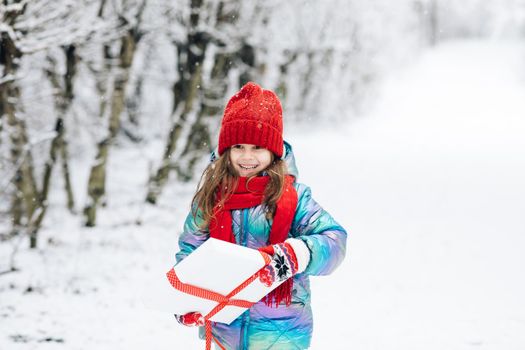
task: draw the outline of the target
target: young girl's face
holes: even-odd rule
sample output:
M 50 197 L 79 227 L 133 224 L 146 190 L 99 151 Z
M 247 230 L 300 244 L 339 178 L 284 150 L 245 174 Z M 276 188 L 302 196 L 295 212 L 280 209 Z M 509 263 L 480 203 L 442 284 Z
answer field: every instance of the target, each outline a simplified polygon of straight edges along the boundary
M 272 154 L 269 150 L 252 144 L 236 144 L 231 147 L 230 154 L 230 161 L 240 177 L 248 177 L 256 174 L 266 169 L 271 163 L 273 159 Z

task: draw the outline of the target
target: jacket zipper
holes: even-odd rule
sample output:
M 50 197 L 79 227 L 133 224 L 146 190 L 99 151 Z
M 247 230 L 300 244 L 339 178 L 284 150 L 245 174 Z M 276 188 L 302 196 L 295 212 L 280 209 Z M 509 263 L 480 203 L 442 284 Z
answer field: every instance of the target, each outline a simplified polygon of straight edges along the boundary
M 246 209 L 240 209 L 240 214 L 239 212 L 240 220 L 240 226 L 239 239 L 239 243 L 242 247 L 243 243 L 243 239 L 244 221 L 244 210 Z
M 250 311 L 248 311 L 243 314 L 243 318 L 241 324 L 241 328 L 240 332 L 241 338 L 241 350 L 248 350 L 247 328 L 248 329 L 247 325 L 249 322 L 249 315 Z M 247 213 L 248 209 L 241 209 L 241 216 L 242 216 L 240 221 L 241 225 L 240 230 L 240 243 L 243 247 L 247 245 L 247 240 L 246 242 L 247 235 L 245 235 L 244 229 L 245 225 L 245 221 L 247 217 Z

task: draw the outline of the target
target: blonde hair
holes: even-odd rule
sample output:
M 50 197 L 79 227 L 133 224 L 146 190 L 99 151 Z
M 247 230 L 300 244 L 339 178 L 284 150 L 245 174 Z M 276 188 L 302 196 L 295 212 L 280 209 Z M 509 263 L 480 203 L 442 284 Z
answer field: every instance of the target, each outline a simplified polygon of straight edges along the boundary
M 224 151 L 224 153 L 206 167 L 202 175 L 197 188 L 197 191 L 192 200 L 192 212 L 195 219 L 199 210 L 202 217 L 202 223 L 199 225 L 201 230 L 207 229 L 213 216 L 213 210 L 216 205 L 223 205 L 225 201 L 229 199 L 237 186 L 239 176 L 230 161 L 230 147 Z M 264 170 L 270 178 L 269 182 L 265 190 L 263 202 L 267 207 L 266 217 L 270 220 L 274 216 L 277 202 L 281 196 L 284 189 L 287 168 L 284 160 L 277 158 L 272 152 L 272 160 L 269 166 Z M 217 203 L 216 191 L 220 191 L 220 196 L 221 200 Z M 252 178 L 261 173 L 248 177 L 247 186 L 249 189 L 249 183 Z

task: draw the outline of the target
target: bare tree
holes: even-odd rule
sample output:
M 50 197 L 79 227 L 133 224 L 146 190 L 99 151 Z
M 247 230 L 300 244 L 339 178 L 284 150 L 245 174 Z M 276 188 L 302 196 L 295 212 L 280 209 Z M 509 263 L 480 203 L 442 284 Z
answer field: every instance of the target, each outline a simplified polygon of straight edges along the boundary
M 5 1 L 0 6 L 0 16 L 2 20 L 0 26 L 1 46 L 0 61 L 3 68 L 0 86 L 0 118 L 7 118 L 8 130 L 11 147 L 10 151 L 13 174 L 10 180 L 16 189 L 12 193 L 11 213 L 13 220 L 12 235 L 26 233 L 30 236 L 30 248 L 37 247 L 37 235 L 46 211 L 52 171 L 58 154 L 62 155 L 67 179 L 67 152 L 63 142 L 64 122 L 64 113 L 72 98 L 72 80 L 67 78 L 64 84 L 64 95 L 59 97 L 60 112 L 55 124 L 55 132 L 52 137 L 47 136 L 38 140 L 30 140 L 27 121 L 31 120 L 31 116 L 25 113 L 21 99 L 21 88 L 19 70 L 21 59 L 51 48 L 63 46 L 67 48 L 65 52 L 74 58 L 73 42 L 80 42 L 102 27 L 81 12 L 84 8 L 73 1 L 52 2 L 44 0 L 38 1 L 15 1 Z M 40 187 L 39 187 L 32 154 L 35 144 L 51 139 L 51 146 Z M 70 65 L 68 73 L 72 79 L 74 66 Z
M 206 49 L 210 39 L 210 34 L 202 30 L 202 26 L 204 10 L 204 0 L 190 0 L 190 13 L 187 25 L 187 31 L 185 36 L 180 39 L 176 37 L 172 39 L 177 50 L 177 70 L 179 74 L 178 78 L 173 85 L 173 106 L 172 113 L 176 122 L 171 126 L 161 163 L 154 176 L 149 179 L 149 188 L 146 200 L 151 203 L 156 203 L 159 194 L 168 177 L 171 164 L 171 158 L 175 151 L 181 135 L 183 128 L 187 126 L 190 117 L 194 117 L 196 107 L 198 104 L 198 96 L 202 82 L 202 64 L 204 60 Z M 179 21 L 184 21 L 184 19 L 179 18 Z
M 100 201 L 105 194 L 106 170 L 110 147 L 114 141 L 120 126 L 120 119 L 125 106 L 125 99 L 126 89 L 137 45 L 144 33 L 141 30 L 142 17 L 146 4 L 146 0 L 136 1 L 128 1 L 124 0 L 112 8 L 113 12 L 112 14 L 118 17 L 123 34 L 119 41 L 120 49 L 117 57 L 118 65 L 112 72 L 113 85 L 111 89 L 111 95 L 109 102 L 108 129 L 105 136 L 97 143 L 98 151 L 90 173 L 88 185 L 88 192 L 89 200 L 84 209 L 85 221 L 86 226 L 94 226 L 96 223 L 96 211 Z M 106 112 L 103 107 L 101 113 Z M 107 53 L 107 47 L 105 51 Z
M 252 71 L 255 66 L 255 49 L 246 41 L 250 34 L 249 26 L 255 23 L 247 18 L 242 22 L 238 20 L 243 17 L 241 2 L 236 0 L 224 1 L 211 1 L 193 0 L 191 4 L 187 35 L 182 39 L 173 40 L 177 50 L 179 77 L 173 85 L 173 113 L 175 121 L 170 131 L 160 166 L 150 180 L 146 201 L 155 204 L 168 177 L 170 170 L 175 169 L 179 179 L 185 181 L 193 178 L 193 170 L 196 163 L 204 153 L 210 153 L 212 130 L 216 129 L 220 120 L 220 116 L 229 86 L 228 77 L 233 68 L 237 70 L 239 78 L 237 85 L 242 84 L 252 79 Z M 203 63 L 209 68 L 203 70 Z
M 72 213 L 74 210 L 74 198 L 70 175 L 67 141 L 64 136 L 65 132 L 64 124 L 71 107 L 74 97 L 74 79 L 76 74 L 78 58 L 75 43 L 62 47 L 62 51 L 65 57 L 65 64 L 66 68 L 62 77 L 57 72 L 57 62 L 52 56 L 48 55 L 48 59 L 50 66 L 46 72 L 55 92 L 55 108 L 58 114 L 55 125 L 55 132 L 56 134 L 51 143 L 49 158 L 45 166 L 43 189 L 43 195 L 46 199 L 49 191 L 51 176 L 54 164 L 59 156 L 62 158 L 62 167 L 67 198 L 67 207 Z M 43 210 L 40 221 L 41 221 L 46 210 Z
M 38 207 L 38 191 L 34 174 L 33 163 L 26 125 L 21 117 L 20 92 L 20 88 L 17 83 L 17 75 L 20 61 L 23 54 L 17 43 L 17 33 L 12 29 L 27 8 L 27 1 L 19 1 L 8 4 L 4 4 L 1 12 L 3 25 L 0 46 L 0 62 L 3 67 L 2 82 L 0 86 L 0 117 L 2 121 L 5 117 L 9 126 L 9 132 L 11 144 L 11 162 L 15 167 L 13 178 L 16 189 L 12 198 L 11 213 L 13 220 L 13 230 L 12 235 L 16 235 L 21 227 L 25 218 L 27 224 L 31 221 Z M 35 245 L 35 233 L 30 231 L 31 239 L 31 246 Z
M 437 44 L 439 31 L 439 12 L 438 4 L 437 0 L 417 0 L 413 2 L 413 7 L 418 17 L 421 24 L 421 29 L 424 33 L 424 35 L 427 40 L 429 45 L 434 46 Z

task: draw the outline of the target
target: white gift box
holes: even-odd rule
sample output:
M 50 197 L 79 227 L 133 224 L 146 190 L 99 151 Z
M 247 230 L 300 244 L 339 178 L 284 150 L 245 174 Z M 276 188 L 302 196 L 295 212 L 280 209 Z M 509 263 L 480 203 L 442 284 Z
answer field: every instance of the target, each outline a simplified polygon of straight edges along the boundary
M 257 276 L 258 271 L 266 265 L 265 259 L 262 253 L 257 250 L 212 238 L 210 238 L 166 274 L 172 278 L 166 278 L 165 283 L 171 290 L 165 294 L 166 306 L 170 312 L 181 315 L 196 311 L 206 316 L 220 304 L 225 306 L 208 320 L 229 324 L 243 313 L 252 304 L 257 302 L 283 282 L 275 282 L 269 287 L 262 283 Z M 253 280 L 234 295 L 224 298 L 233 291 L 249 279 Z M 173 280 L 173 272 L 180 282 L 178 286 L 181 290 L 176 289 L 177 284 L 171 284 L 169 279 Z M 222 299 L 222 303 L 218 301 L 217 292 Z M 245 306 L 235 306 L 227 303 L 239 304 Z M 236 303 L 235 300 L 246 301 Z M 202 291 L 210 291 L 210 294 Z M 194 295 L 190 293 L 199 294 L 199 296 Z

